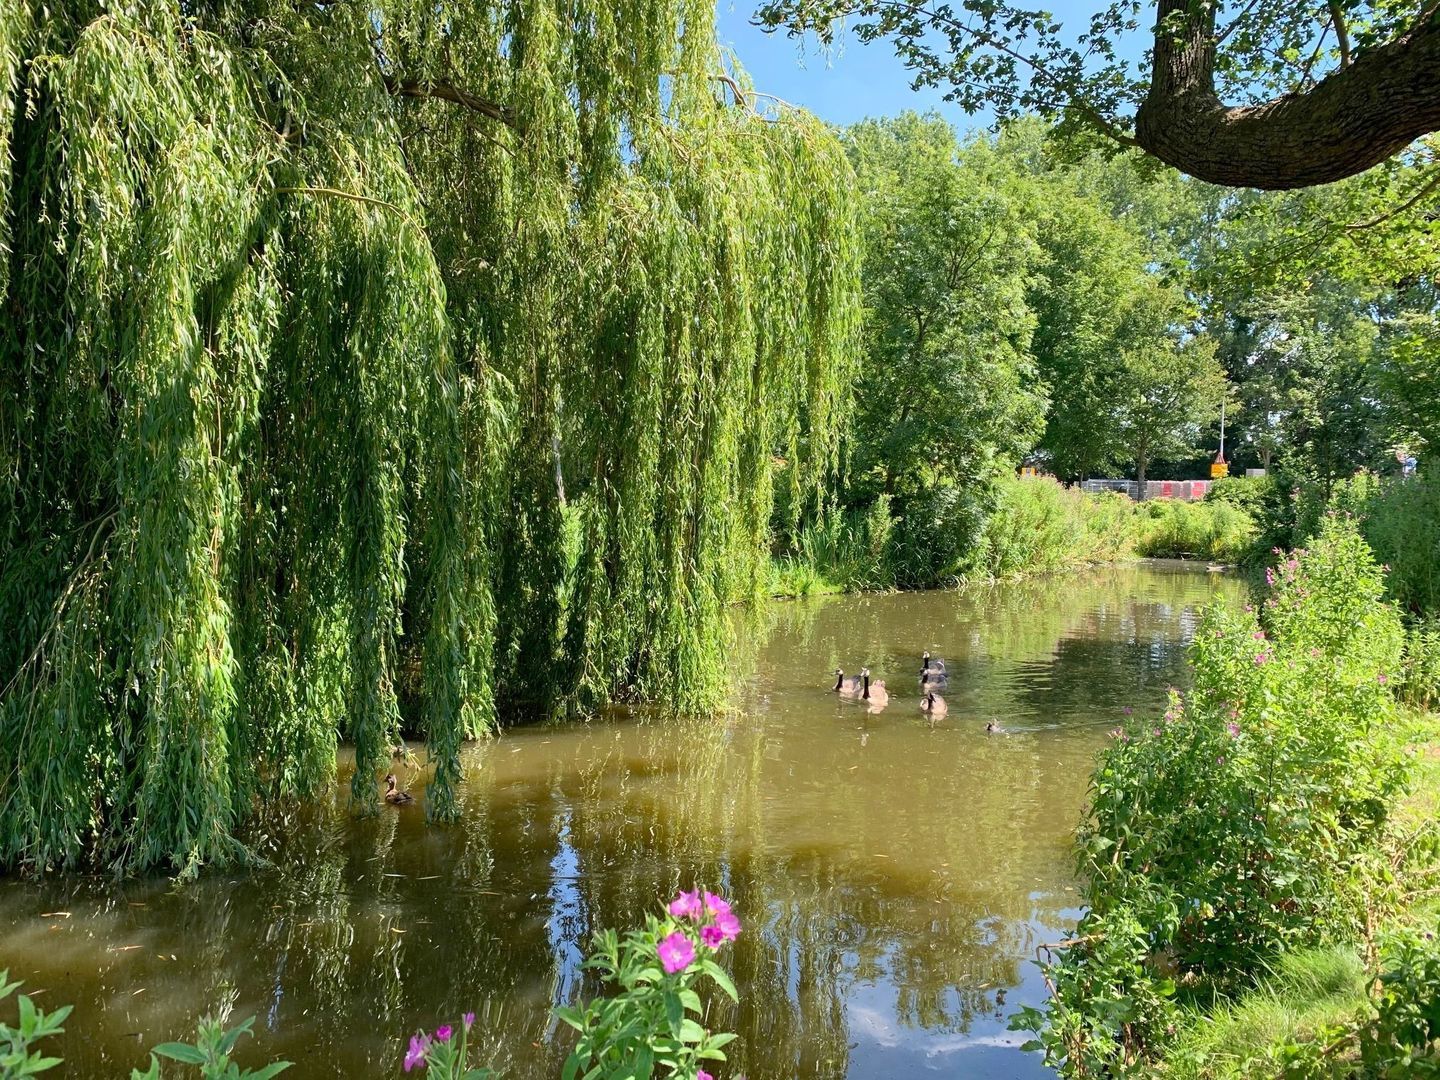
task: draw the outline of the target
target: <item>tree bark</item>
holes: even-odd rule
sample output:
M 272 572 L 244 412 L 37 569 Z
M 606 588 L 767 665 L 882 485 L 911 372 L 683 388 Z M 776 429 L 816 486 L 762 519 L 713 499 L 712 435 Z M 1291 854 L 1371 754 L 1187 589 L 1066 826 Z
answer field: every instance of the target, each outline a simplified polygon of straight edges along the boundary
M 1440 19 L 1432 17 L 1401 37 L 1362 52 L 1307 91 L 1286 95 L 1255 106 L 1227 107 L 1216 94 L 1214 77 L 1216 4 L 1195 0 L 1159 0 L 1151 86 L 1134 122 L 1140 146 L 1164 162 L 1200 179 L 1225 186 L 1290 189 L 1338 181 L 1384 161 L 1419 137 L 1440 128 Z

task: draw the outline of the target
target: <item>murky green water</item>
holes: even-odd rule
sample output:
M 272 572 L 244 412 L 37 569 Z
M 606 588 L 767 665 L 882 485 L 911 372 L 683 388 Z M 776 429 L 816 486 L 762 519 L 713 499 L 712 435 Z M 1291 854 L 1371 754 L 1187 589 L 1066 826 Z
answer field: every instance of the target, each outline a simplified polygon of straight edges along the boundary
M 0 961 L 47 1005 L 77 1006 L 61 1046 L 69 1076 L 120 1077 L 144 1060 L 143 1046 L 190 1033 L 200 1013 L 222 1009 L 259 1018 L 243 1060 L 289 1057 L 298 1078 L 396 1076 L 406 1035 L 473 1009 L 485 1056 L 511 1078 L 554 1078 L 567 1048 L 549 1013 L 583 989 L 576 964 L 594 927 L 629 925 L 682 884 L 712 883 L 732 896 L 747 928 L 730 957 L 743 1004 L 710 1020 L 742 1034 L 725 1077 L 943 1077 L 1018 1080 L 1047 1074 L 1005 1026 L 1009 1012 L 1044 995 L 1031 959 L 1036 943 L 1060 939 L 1077 916 L 1068 845 L 1094 755 L 1125 708 L 1157 709 L 1169 685 L 1184 681 L 1183 652 L 1199 603 L 1240 586 L 1199 569 L 1154 564 L 971 592 L 894 595 L 771 605 L 741 636 L 735 659 L 741 706 L 730 719 L 676 724 L 617 717 L 582 725 L 516 731 L 471 750 L 461 826 L 428 828 L 418 807 L 353 822 L 341 798 L 270 823 L 276 870 L 208 878 L 196 884 L 0 881 Z M 875 716 L 827 692 L 830 671 L 865 664 L 891 687 L 892 705 Z M 932 726 L 920 715 L 914 674 L 926 646 L 950 665 L 949 716 Z M 993 716 L 1008 734 L 984 733 Z

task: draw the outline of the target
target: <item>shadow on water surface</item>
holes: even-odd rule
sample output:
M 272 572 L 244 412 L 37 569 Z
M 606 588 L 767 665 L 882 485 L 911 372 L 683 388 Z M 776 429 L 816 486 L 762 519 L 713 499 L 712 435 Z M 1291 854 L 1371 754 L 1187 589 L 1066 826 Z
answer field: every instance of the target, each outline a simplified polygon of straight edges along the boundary
M 1184 680 L 1183 651 L 1198 606 L 1220 591 L 1237 598 L 1239 583 L 1188 569 L 1142 566 L 952 593 L 903 594 L 768 605 L 737 628 L 738 709 L 724 720 L 667 722 L 614 715 L 595 722 L 519 730 L 470 749 L 461 824 L 428 828 L 418 806 L 353 821 L 344 808 L 345 776 L 329 801 L 263 823 L 272 870 L 210 876 L 188 886 L 72 879 L 0 882 L 1 963 L 51 1005 L 73 1001 L 77 1010 L 59 1047 L 71 1076 L 125 1076 L 153 1042 L 188 1034 L 200 1013 L 225 1008 L 259 1017 L 251 1057 L 289 1057 L 294 1078 L 394 1076 L 409 1032 L 476 1010 L 478 1045 L 507 1078 L 555 1077 L 568 1046 L 549 1009 L 589 991 L 577 964 L 594 928 L 631 925 L 681 885 L 712 883 L 733 896 L 746 927 L 730 958 L 743 999 L 740 1008 L 714 1006 L 710 1021 L 742 1035 L 723 1077 L 877 1079 L 912 1074 L 1013 1080 L 1047 1075 L 1005 1027 L 1009 1012 L 1044 995 L 1030 958 L 1036 943 L 1061 937 L 1077 916 L 1068 845 L 1093 757 L 1124 707 L 1158 712 L 1168 686 Z M 893 704 L 877 716 L 828 692 L 831 670 L 865 665 L 889 684 Z M 925 647 L 948 661 L 950 714 L 933 726 L 918 712 L 918 657 Z M 993 716 L 1010 734 L 986 735 Z

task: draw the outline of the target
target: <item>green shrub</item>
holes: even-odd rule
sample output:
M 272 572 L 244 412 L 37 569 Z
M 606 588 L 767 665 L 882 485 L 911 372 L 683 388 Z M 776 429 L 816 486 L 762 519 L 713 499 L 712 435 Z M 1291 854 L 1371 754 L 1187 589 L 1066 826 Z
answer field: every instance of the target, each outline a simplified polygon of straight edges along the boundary
M 947 486 L 905 500 L 902 513 L 897 516 L 889 551 L 894 584 L 906 589 L 951 584 L 974 573 L 975 558 L 990 510 L 988 491 L 977 491 L 973 485 L 963 488 Z
M 1390 566 L 1389 583 L 1392 594 L 1403 608 L 1413 613 L 1440 616 L 1440 484 L 1418 477 L 1390 480 L 1374 489 L 1361 513 L 1363 531 L 1379 559 Z
M 1219 478 L 1210 485 L 1203 501 L 1213 503 L 1224 503 L 1244 512 L 1256 519 L 1262 517 L 1270 506 L 1276 502 L 1280 487 L 1272 476 L 1267 475 L 1260 477 L 1242 477 L 1234 476 Z
M 1440 945 L 1433 930 L 1421 933 L 1408 928 L 1390 937 L 1384 944 L 1373 1018 L 1360 1029 L 1359 1058 L 1372 1076 L 1401 1078 L 1440 1077 L 1440 988 Z
M 1090 495 L 1064 487 L 1050 477 L 1008 479 L 998 486 L 997 505 L 986 525 L 974 566 L 977 573 L 987 576 L 1007 577 L 1022 573 L 1049 572 L 1090 562 L 1112 561 L 1133 554 L 1135 507 L 1127 497 L 1113 493 Z
M 1388 732 L 1396 707 L 1387 683 L 1399 669 L 1402 631 L 1399 615 L 1384 599 L 1384 577 L 1351 520 L 1333 517 L 1324 522 L 1314 547 L 1281 563 L 1262 613 L 1210 608 L 1201 620 L 1192 649 L 1195 686 L 1183 700 L 1175 694 L 1165 717 L 1120 731 L 1093 775 L 1089 808 L 1078 834 L 1080 868 L 1087 881 L 1087 909 L 1074 944 L 1049 971 L 1056 990 L 1047 1015 L 1026 1010 L 1017 1023 L 1038 1028 L 1049 1060 L 1074 1075 L 1125 1073 L 1164 1037 L 1174 1018 L 1170 994 L 1174 979 L 1190 994 L 1223 992 L 1242 984 L 1284 949 L 1354 936 L 1366 918 L 1363 890 L 1353 870 L 1376 846 L 1388 809 L 1404 781 L 1403 756 Z
M 1188 557 L 1227 562 L 1237 562 L 1247 556 L 1256 533 L 1254 521 L 1248 512 L 1225 500 L 1190 502 L 1171 500 L 1151 500 L 1141 505 L 1138 550 L 1144 556 L 1177 558 Z
M 1440 703 L 1440 617 L 1414 619 L 1406 630 L 1399 693 L 1402 701 L 1419 708 L 1431 709 Z

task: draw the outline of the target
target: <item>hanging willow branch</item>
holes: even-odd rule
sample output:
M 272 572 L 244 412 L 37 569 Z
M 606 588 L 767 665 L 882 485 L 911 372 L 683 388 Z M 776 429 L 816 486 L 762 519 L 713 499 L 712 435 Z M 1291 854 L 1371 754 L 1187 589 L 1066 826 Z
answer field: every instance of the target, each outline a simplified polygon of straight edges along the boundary
M 433 771 L 425 806 L 437 820 L 457 815 L 462 743 L 507 722 L 620 700 L 710 709 L 727 693 L 725 604 L 753 592 L 766 554 L 778 454 L 795 489 L 817 489 L 834 463 L 851 378 L 859 297 L 852 174 L 832 134 L 804 113 L 772 125 L 748 109 L 716 108 L 714 9 L 703 0 L 487 2 L 278 5 L 257 1 L 142 5 L 139 14 L 58 14 L 33 0 L 0 0 L 0 269 L 0 458 L 0 865 L 190 869 L 234 855 L 258 806 L 332 785 L 339 741 L 354 744 L 353 805 L 368 810 L 399 736 L 424 737 Z M 395 109 L 396 96 L 458 107 Z M 471 113 L 505 124 L 503 146 Z

